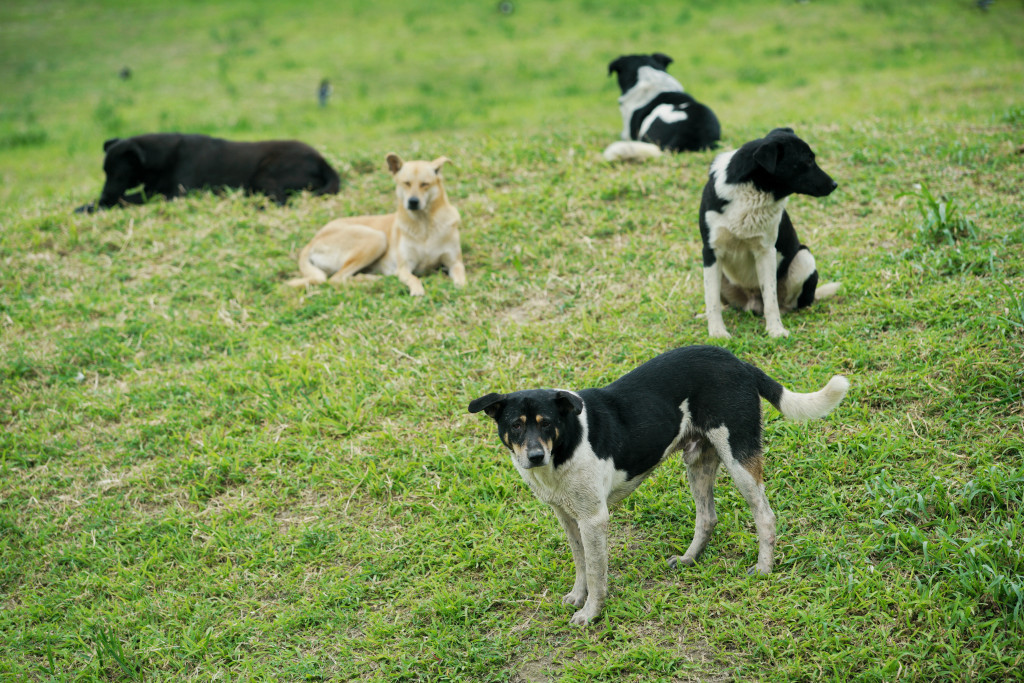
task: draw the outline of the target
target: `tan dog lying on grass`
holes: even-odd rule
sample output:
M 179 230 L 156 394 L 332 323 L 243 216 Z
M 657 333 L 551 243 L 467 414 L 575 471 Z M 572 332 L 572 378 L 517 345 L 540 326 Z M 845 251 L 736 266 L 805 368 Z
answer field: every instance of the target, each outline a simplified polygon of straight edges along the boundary
M 451 160 L 443 156 L 431 161 L 404 161 L 392 152 L 386 158 L 389 169 L 396 181 L 397 211 L 388 215 L 348 217 L 334 220 L 323 226 L 299 255 L 299 267 L 303 277 L 290 280 L 287 284 L 297 287 L 325 283 L 340 284 L 358 274 L 395 275 L 408 286 L 412 296 L 422 296 L 425 290 L 418 276 L 443 266 L 456 286 L 461 287 L 466 281 L 459 234 L 461 219 L 458 210 L 448 202 L 440 172 L 442 166 Z

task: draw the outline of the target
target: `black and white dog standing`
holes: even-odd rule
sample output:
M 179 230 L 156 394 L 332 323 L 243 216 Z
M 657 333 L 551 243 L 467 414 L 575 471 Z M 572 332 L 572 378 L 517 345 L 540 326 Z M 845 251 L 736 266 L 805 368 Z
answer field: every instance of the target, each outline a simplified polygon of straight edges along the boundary
M 839 289 L 839 282 L 819 286 L 815 261 L 810 251 L 800 242 L 786 209 L 788 197 L 795 193 L 819 197 L 828 196 L 838 184 L 817 165 L 812 149 L 789 128 L 776 128 L 765 137 L 747 143 L 738 149 L 718 155 L 711 165 L 698 214 L 703 246 L 704 292 L 708 332 L 711 337 L 729 337 L 722 318 L 722 303 L 764 315 L 769 336 L 789 336 L 782 324 L 780 312 L 810 306 L 815 300 L 830 297 Z
M 662 151 L 693 151 L 715 148 L 720 138 L 720 124 L 712 110 L 684 92 L 682 85 L 665 70 L 673 59 L 661 52 L 648 55 L 624 55 L 612 61 L 608 67 L 608 74 L 616 73 L 622 94 L 618 99 L 623 122 L 622 140 L 631 142 L 612 143 L 604 152 L 605 158 L 611 160 L 640 159 L 659 155 Z
M 568 538 L 576 570 L 575 584 L 562 601 L 579 608 L 571 618 L 572 623 L 587 625 L 601 613 L 607 594 L 607 534 L 609 507 L 625 498 L 671 454 L 681 449 L 696 510 L 694 537 L 685 554 L 668 559 L 672 567 L 692 564 L 704 549 L 717 522 L 714 499 L 714 483 L 720 463 L 728 471 L 753 513 L 758 535 L 758 560 L 749 572 L 766 573 L 772 570 L 776 519 L 767 500 L 763 478 L 760 398 L 768 399 L 787 419 L 802 420 L 823 417 L 842 401 L 850 382 L 836 374 L 821 390 L 808 394 L 791 392 L 754 365 L 739 360 L 727 350 L 713 346 L 691 346 L 666 352 L 604 387 L 574 391 L 549 389 L 487 394 L 470 402 L 469 413 L 484 411 L 496 422 L 500 439 L 511 452 L 514 465 L 536 495 L 552 507 Z

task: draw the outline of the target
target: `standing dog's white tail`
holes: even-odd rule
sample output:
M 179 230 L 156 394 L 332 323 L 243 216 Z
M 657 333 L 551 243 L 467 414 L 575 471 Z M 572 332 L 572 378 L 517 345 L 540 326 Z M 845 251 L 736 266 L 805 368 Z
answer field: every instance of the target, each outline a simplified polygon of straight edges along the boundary
M 651 143 L 635 141 L 620 141 L 610 144 L 603 152 L 603 157 L 608 161 L 642 161 L 652 158 L 658 157 L 662 155 L 662 150 L 656 145 Z
M 829 413 L 842 401 L 849 387 L 849 382 L 844 376 L 834 375 L 825 387 L 816 392 L 808 393 L 801 393 L 793 392 L 783 388 L 778 407 L 780 411 L 785 418 L 798 421 L 821 418 Z

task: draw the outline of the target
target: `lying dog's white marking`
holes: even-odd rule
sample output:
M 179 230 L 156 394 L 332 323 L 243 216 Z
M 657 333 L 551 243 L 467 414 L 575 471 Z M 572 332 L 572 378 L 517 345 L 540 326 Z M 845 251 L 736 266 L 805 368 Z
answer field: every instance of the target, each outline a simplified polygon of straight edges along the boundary
M 638 136 L 641 140 L 645 137 L 649 129 L 654 122 L 660 119 L 665 123 L 674 123 L 686 120 L 688 119 L 688 114 L 685 110 L 689 105 L 685 103 L 678 105 L 665 103 L 657 106 L 652 111 L 644 120 L 639 131 Z
M 637 82 L 631 89 L 618 98 L 623 124 L 623 130 L 621 136 L 622 140 L 631 140 L 630 123 L 634 112 L 643 107 L 656 97 L 665 92 L 684 92 L 683 86 L 673 77 L 666 72 L 649 66 L 641 66 L 637 72 Z

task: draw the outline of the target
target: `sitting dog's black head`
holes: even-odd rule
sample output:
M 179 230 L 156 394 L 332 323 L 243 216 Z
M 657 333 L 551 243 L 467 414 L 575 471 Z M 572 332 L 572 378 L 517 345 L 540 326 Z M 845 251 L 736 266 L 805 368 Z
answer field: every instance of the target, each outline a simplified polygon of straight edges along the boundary
M 727 170 L 729 182 L 743 182 L 752 181 L 759 190 L 773 193 L 777 200 L 792 194 L 804 194 L 817 197 L 827 196 L 839 185 L 816 164 L 814 151 L 789 128 L 776 128 L 763 138 L 744 144 L 733 157 Z
M 583 407 L 582 399 L 574 393 L 562 390 L 528 390 L 504 394 L 491 393 L 476 399 L 469 404 L 468 411 L 472 413 L 483 411 L 497 423 L 500 439 L 513 454 L 518 467 L 525 469 L 553 464 L 558 465 L 571 455 L 579 440 L 579 422 L 574 416 L 581 414 Z
M 662 53 L 655 53 L 648 55 L 623 55 L 609 63 L 608 74 L 617 73 L 619 86 L 623 94 L 635 86 L 638 80 L 638 70 L 645 66 L 663 71 L 667 70 L 668 65 L 674 62 L 672 58 Z

